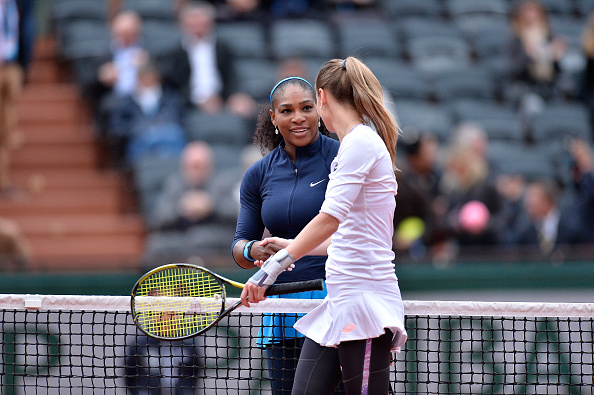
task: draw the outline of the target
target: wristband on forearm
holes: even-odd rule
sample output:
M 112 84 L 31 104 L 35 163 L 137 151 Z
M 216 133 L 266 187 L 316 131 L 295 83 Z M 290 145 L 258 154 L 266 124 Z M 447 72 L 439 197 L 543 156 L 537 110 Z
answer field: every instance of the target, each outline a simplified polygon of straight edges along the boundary
M 295 261 L 286 249 L 281 249 L 274 255 L 269 258 L 262 266 L 259 271 L 254 274 L 248 281 L 260 286 L 265 286 L 267 287 L 273 284 L 278 276 L 292 265 Z
M 252 246 L 256 241 L 257 240 L 253 240 L 248 242 L 244 245 L 243 251 L 243 255 L 245 259 L 251 262 L 255 262 L 255 259 L 252 258 L 250 254 L 250 251 Z

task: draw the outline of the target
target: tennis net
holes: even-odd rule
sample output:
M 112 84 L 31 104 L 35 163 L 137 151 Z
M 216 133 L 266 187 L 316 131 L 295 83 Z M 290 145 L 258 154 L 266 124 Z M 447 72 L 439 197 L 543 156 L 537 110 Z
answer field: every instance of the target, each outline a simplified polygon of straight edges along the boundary
M 269 299 L 248 309 L 241 307 L 205 334 L 180 342 L 162 342 L 149 339 L 137 331 L 130 314 L 130 297 L 115 296 L 0 295 L 1 394 L 151 394 L 150 389 L 162 394 L 270 394 L 270 381 L 264 352 L 256 344 L 263 314 L 282 314 L 305 313 L 319 304 L 317 300 Z M 391 367 L 391 391 L 399 394 L 594 394 L 594 303 L 558 303 L 429 302 L 409 301 L 405 303 L 409 340 Z

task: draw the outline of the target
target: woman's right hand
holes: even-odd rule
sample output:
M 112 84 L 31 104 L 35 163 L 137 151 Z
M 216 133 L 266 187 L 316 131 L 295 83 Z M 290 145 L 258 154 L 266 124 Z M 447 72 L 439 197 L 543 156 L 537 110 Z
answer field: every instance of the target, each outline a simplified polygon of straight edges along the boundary
M 269 256 L 273 255 L 281 249 L 286 247 L 293 239 L 286 239 L 278 237 L 267 237 L 260 242 L 258 246 L 262 248 L 267 252 L 270 251 L 274 251 L 267 256 L 263 259 L 257 259 L 254 263 L 257 267 L 261 267 L 266 260 L 267 260 Z M 288 271 L 292 270 L 292 266 L 289 270 Z M 256 246 L 256 243 L 253 244 Z
M 278 237 L 268 237 L 263 239 L 260 243 L 260 245 L 265 246 L 269 244 L 274 244 L 280 246 L 281 248 L 285 248 L 294 240 L 290 239 L 286 239 Z
M 257 263 L 266 261 L 269 257 L 273 255 L 284 247 L 281 245 L 271 241 L 269 243 L 267 240 L 277 238 L 267 238 L 259 242 L 254 243 L 251 247 L 250 256 L 257 261 L 253 263 L 255 263 L 259 268 L 262 265 Z M 284 240 L 283 238 L 278 240 Z

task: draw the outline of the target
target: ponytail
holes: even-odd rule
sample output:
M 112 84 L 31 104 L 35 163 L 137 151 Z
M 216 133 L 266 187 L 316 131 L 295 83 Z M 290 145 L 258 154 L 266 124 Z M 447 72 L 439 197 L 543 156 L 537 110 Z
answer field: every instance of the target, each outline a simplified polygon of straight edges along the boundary
M 386 108 L 384 104 L 382 87 L 376 77 L 366 65 L 356 58 L 348 57 L 343 60 L 334 59 L 327 62 L 320 70 L 316 79 L 316 89 L 322 88 L 329 91 L 339 102 L 348 103 L 360 114 L 371 122 L 378 134 L 383 140 L 390 155 L 395 170 L 396 147 L 399 129 L 393 116 Z

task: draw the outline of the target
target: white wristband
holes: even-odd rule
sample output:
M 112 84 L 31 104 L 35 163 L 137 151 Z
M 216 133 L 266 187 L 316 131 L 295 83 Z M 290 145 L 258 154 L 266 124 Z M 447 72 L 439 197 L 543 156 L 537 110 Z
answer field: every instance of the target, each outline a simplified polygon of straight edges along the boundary
M 260 286 L 265 286 L 267 287 L 273 284 L 281 273 L 291 267 L 295 261 L 287 251 L 286 249 L 281 249 L 274 255 L 268 258 L 259 271 L 254 274 L 248 281 Z

